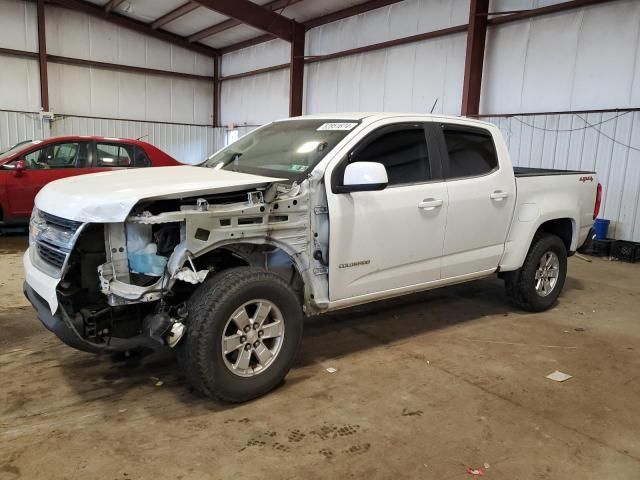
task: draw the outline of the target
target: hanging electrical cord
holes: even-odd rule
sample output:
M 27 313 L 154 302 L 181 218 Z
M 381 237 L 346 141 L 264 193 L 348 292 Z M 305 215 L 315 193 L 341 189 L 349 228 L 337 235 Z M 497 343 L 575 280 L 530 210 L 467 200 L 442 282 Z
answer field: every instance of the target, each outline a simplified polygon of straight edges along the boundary
M 595 125 L 590 124 L 589 122 L 578 114 L 575 115 L 585 122 L 590 128 L 592 128 L 601 135 L 608 139 L 617 144 L 635 151 L 639 151 L 640 153 L 640 148 L 629 145 L 619 141 L 616 139 L 606 134 L 596 127 L 597 124 Z
M 516 116 L 510 117 L 513 118 L 522 124 L 534 129 L 551 132 L 557 133 L 561 133 L 577 131 L 583 130 L 607 123 L 618 118 L 631 113 L 631 111 L 626 111 L 619 114 L 613 117 L 599 122 L 591 125 L 579 115 L 575 114 L 584 121 L 586 125 L 582 127 L 567 129 L 550 129 L 542 127 L 539 127 L 533 124 L 528 123 L 522 120 Z
M 579 114 L 573 113 L 585 123 L 585 126 L 571 129 L 551 129 L 534 125 L 522 120 L 516 116 L 510 117 L 522 124 L 533 129 L 547 132 L 558 133 L 565 133 L 586 130 L 591 128 L 601 135 L 619 145 L 632 150 L 640 152 L 640 148 L 626 144 L 606 134 L 599 129 L 597 127 L 621 117 L 633 112 L 631 111 L 625 111 L 608 119 L 592 124 Z

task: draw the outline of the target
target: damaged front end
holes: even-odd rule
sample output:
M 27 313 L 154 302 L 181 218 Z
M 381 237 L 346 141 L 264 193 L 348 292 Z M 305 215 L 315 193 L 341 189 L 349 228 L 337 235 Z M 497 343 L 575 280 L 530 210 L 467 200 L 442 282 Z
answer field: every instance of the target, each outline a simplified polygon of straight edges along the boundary
M 326 250 L 326 228 L 319 237 L 312 203 L 308 179 L 292 185 L 273 184 L 266 188 L 188 198 L 144 200 L 134 207 L 125 222 L 62 225 L 74 239 L 54 266 L 41 238 L 34 243 L 38 269 L 57 268 L 61 276 L 56 290 L 59 314 L 64 322 L 82 341 L 74 347 L 92 351 L 121 351 L 144 347 L 175 346 L 188 328 L 188 300 L 202 282 L 224 269 L 251 265 L 271 270 L 285 278 L 300 295 L 301 303 L 310 311 L 316 310 L 314 298 L 327 296 L 326 269 L 318 268 L 319 250 Z

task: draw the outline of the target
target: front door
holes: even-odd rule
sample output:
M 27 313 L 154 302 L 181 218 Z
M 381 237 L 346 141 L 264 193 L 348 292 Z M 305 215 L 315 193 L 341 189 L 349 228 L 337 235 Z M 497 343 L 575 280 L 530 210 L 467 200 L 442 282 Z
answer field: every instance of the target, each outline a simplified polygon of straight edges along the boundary
M 329 276 L 330 301 L 335 301 L 440 280 L 440 266 L 448 203 L 446 184 L 442 181 L 438 152 L 427 145 L 425 123 L 408 123 L 379 126 L 358 143 L 357 147 L 331 171 L 331 183 L 341 182 L 346 164 L 361 161 L 382 163 L 386 167 L 389 183 L 384 190 L 367 192 L 333 193 L 331 185 L 327 185 L 330 225 Z
M 25 163 L 25 169 L 22 175 L 11 174 L 7 179 L 7 188 L 12 217 L 29 217 L 33 208 L 35 197 L 41 188 L 51 181 L 71 176 L 89 173 L 92 171 L 88 167 L 88 142 L 72 142 L 63 142 L 49 145 L 29 152 L 21 158 Z

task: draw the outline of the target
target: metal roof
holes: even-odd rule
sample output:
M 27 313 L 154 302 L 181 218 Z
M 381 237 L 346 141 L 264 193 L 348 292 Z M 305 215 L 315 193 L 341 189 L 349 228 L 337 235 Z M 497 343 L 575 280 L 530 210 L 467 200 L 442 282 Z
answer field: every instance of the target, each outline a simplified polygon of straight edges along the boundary
M 185 0 L 81 0 L 104 9 L 105 15 L 124 16 L 153 27 L 154 21 L 163 23 L 155 29 L 168 32 L 186 39 L 208 28 L 228 22 L 233 19 L 205 6 L 201 2 Z M 251 2 L 288 19 L 301 23 L 358 5 L 373 4 L 386 5 L 395 1 L 364 0 L 251 0 Z M 217 49 L 221 49 L 249 40 L 264 36 L 265 32 L 244 23 L 240 23 L 207 36 L 188 40 L 192 43 L 203 45 Z M 164 17 L 172 13 L 171 20 L 165 23 Z M 64 3 L 54 0 L 48 0 L 54 3 Z M 236 0 L 227 0 L 231 4 Z

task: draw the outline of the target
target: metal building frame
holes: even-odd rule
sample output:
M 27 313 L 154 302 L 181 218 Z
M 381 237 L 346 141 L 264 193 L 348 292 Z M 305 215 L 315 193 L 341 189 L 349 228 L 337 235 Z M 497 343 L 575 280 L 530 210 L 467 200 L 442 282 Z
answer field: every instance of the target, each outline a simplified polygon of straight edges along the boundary
M 469 23 L 319 56 L 305 56 L 305 32 L 313 28 L 399 2 L 404 0 L 371 0 L 301 23 L 281 15 L 275 11 L 304 0 L 274 0 L 262 7 L 248 0 L 191 0 L 148 24 L 115 12 L 123 0 L 110 0 L 103 7 L 81 0 L 35 0 L 37 4 L 38 53 L 0 48 L 0 54 L 39 59 L 41 106 L 44 111 L 49 111 L 47 62 L 178 77 L 213 82 L 213 127 L 220 127 L 220 83 L 226 81 L 284 69 L 290 69 L 289 112 L 291 116 L 301 115 L 303 110 L 304 65 L 449 35 L 467 32 L 467 40 L 461 114 L 468 116 L 480 116 L 479 109 L 487 31 L 488 27 L 617 0 L 570 0 L 550 6 L 510 12 L 488 12 L 489 0 L 470 0 Z M 214 76 L 206 76 L 50 55 L 46 51 L 45 18 L 45 3 L 77 10 L 120 26 L 213 58 L 214 62 Z M 291 55 L 288 63 L 220 77 L 220 64 L 222 55 L 265 42 L 279 37 L 291 44 Z M 185 37 L 165 31 L 161 28 L 198 8 L 207 8 L 230 18 Z M 243 23 L 263 31 L 262 35 L 218 50 L 199 42 Z

